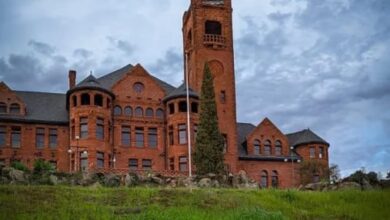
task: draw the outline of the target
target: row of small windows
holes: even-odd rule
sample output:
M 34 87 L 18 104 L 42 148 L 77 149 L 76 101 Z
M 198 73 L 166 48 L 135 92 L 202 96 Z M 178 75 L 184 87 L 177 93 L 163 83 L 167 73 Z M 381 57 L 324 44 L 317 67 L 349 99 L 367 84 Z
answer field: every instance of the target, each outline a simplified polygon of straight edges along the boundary
M 185 101 L 180 101 L 178 104 L 178 112 L 187 112 L 187 102 Z M 189 105 L 191 105 L 191 112 L 194 113 L 198 113 L 198 104 L 197 102 L 193 102 Z M 169 110 L 169 114 L 174 114 L 175 112 L 175 105 L 174 103 L 170 103 L 168 106 Z
M 12 128 L 11 126 L 11 135 L 10 133 L 11 147 L 14 148 L 20 148 L 21 146 L 21 127 L 17 126 L 13 126 Z M 46 138 L 46 129 L 44 128 L 36 128 L 35 138 L 35 142 L 36 148 L 41 149 L 45 148 Z M 56 148 L 58 143 L 57 139 L 58 139 L 57 129 L 55 128 L 49 128 L 48 139 L 47 143 L 50 148 L 54 149 Z M 5 126 L 1 126 L 0 129 L 0 147 L 5 147 L 6 145 L 7 130 Z
M 9 109 L 7 104 L 3 102 L 0 102 L 0 114 L 4 114 L 8 113 L 13 114 L 20 114 L 21 110 L 21 109 L 20 105 L 16 103 L 12 103 L 9 107 Z
M 143 127 L 135 127 L 134 131 L 132 132 L 130 126 L 122 126 L 121 137 L 121 145 L 125 147 L 135 146 L 136 147 L 140 148 L 145 147 L 145 131 L 146 129 Z M 149 127 L 151 128 L 147 128 L 147 140 L 148 142 L 147 147 L 156 149 L 158 145 L 158 129 L 153 127 Z M 134 143 L 133 141 L 132 143 L 132 135 L 135 139 Z
M 130 171 L 134 171 L 139 170 L 138 159 L 134 158 L 130 158 L 128 162 L 128 166 Z M 145 170 L 151 170 L 152 168 L 152 160 L 150 159 L 142 159 L 142 169 Z
M 261 172 L 260 187 L 263 188 L 268 188 L 269 186 L 269 176 L 268 171 L 264 170 Z M 276 188 L 278 187 L 279 183 L 278 172 L 275 170 L 274 169 L 271 173 L 271 187 Z
M 134 113 L 132 107 L 128 106 L 125 107 L 122 112 L 122 107 L 117 105 L 117 106 L 114 107 L 114 114 L 115 116 L 119 116 L 123 115 L 128 116 L 143 117 L 144 115 L 147 117 L 152 117 L 156 116 L 158 118 L 164 118 L 164 111 L 160 108 L 156 110 L 156 113 L 153 112 L 155 111 L 151 108 L 147 108 L 145 111 L 145 115 L 144 113 L 144 109 L 141 107 L 137 107 L 134 109 Z
M 87 93 L 82 93 L 80 97 L 80 104 L 83 105 L 91 105 L 91 95 Z M 103 95 L 99 94 L 95 94 L 94 96 L 93 94 L 93 103 L 95 106 L 99 106 L 103 107 Z M 73 106 L 74 107 L 78 106 L 78 100 L 76 95 L 75 94 L 72 98 Z M 107 98 L 107 106 L 105 107 L 109 108 L 110 106 L 110 99 Z
M 325 152 L 325 148 L 323 147 L 319 147 L 318 150 L 318 158 L 321 159 L 326 157 Z M 312 146 L 311 148 L 310 146 L 309 152 L 310 154 L 310 158 L 316 158 L 316 147 Z
M 84 139 L 88 138 L 89 137 L 88 122 L 88 117 L 80 117 L 79 138 Z M 104 119 L 99 117 L 96 118 L 96 122 L 95 137 L 99 140 L 104 140 Z M 75 138 L 76 138 L 75 130 L 75 126 L 73 124 L 71 129 L 72 135 L 73 140 Z
M 272 154 L 278 156 L 282 155 L 282 145 L 280 141 L 278 139 L 275 143 L 275 146 L 273 151 L 272 152 L 271 141 L 267 140 L 262 144 L 262 148 L 261 145 L 261 143 L 258 139 L 254 140 L 253 145 L 254 155 L 264 155 L 268 156 Z
M 178 161 L 178 165 L 179 171 L 183 172 L 188 171 L 188 163 L 187 156 L 179 156 Z M 173 157 L 169 158 L 169 169 L 173 171 L 174 169 L 175 171 L 175 159 L 176 158 Z

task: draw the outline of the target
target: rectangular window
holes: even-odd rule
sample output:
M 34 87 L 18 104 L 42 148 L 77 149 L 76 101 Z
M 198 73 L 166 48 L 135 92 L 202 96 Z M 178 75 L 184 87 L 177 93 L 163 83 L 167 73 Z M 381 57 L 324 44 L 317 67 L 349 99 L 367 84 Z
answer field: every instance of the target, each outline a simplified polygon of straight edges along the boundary
M 220 94 L 220 99 L 221 103 L 226 103 L 226 93 L 223 89 Z
M 122 126 L 121 138 L 121 142 L 123 146 L 128 146 L 128 148 L 131 144 L 131 131 L 130 126 Z
M 132 170 L 137 170 L 138 168 L 138 160 L 136 159 L 129 159 L 129 169 Z
M 50 148 L 56 148 L 57 146 L 57 129 L 53 128 L 55 129 L 50 128 L 52 129 L 49 129 L 49 144 Z
M 319 147 L 319 158 L 321 159 L 325 157 L 324 152 L 324 147 Z
M 145 170 L 150 170 L 152 167 L 152 160 L 150 159 L 143 159 L 142 162 L 142 168 Z
M 136 147 L 144 147 L 144 128 L 140 127 L 136 127 L 136 132 L 135 130 L 136 138 Z
M 6 128 L 5 126 L 1 126 L 0 129 L 0 147 L 5 147 L 6 143 Z
M 72 124 L 71 131 L 71 136 L 72 140 L 74 140 L 76 135 L 75 128 L 74 124 L 73 126 Z
M 222 134 L 223 140 L 223 153 L 226 153 L 227 151 L 227 145 L 228 147 L 227 138 L 227 134 Z
M 97 118 L 96 123 L 96 138 L 99 140 L 104 140 L 104 119 L 100 118 Z
M 104 153 L 102 152 L 97 152 L 96 159 L 97 157 L 97 168 L 104 168 Z
M 315 147 L 310 147 L 310 158 L 315 158 Z
M 81 117 L 80 120 L 80 138 L 83 139 L 89 138 L 88 137 L 88 118 L 86 117 Z
M 12 127 L 11 134 L 11 144 L 12 148 L 20 148 L 21 146 L 21 127 Z
M 40 149 L 44 148 L 45 130 L 44 128 L 36 128 L 36 146 L 39 150 Z
M 169 145 L 174 145 L 174 137 L 173 126 L 169 126 L 168 131 L 169 139 L 168 142 L 169 140 Z
M 170 170 L 174 170 L 175 169 L 174 165 L 175 161 L 174 163 L 174 157 L 171 157 L 169 160 L 169 168 Z
M 183 171 L 187 171 L 187 158 L 186 156 L 183 156 L 179 157 L 179 170 L 183 172 Z
M 178 126 L 179 140 L 179 144 L 186 144 L 187 142 L 187 137 L 186 124 L 179 124 Z
M 88 169 L 88 154 L 85 150 L 84 152 L 80 152 L 80 171 L 87 171 Z
M 193 125 L 194 135 L 194 142 L 196 142 L 197 135 L 198 131 L 198 125 L 196 124 Z
M 158 141 L 157 128 L 149 128 L 148 133 L 148 144 L 150 148 L 156 148 L 158 145 Z

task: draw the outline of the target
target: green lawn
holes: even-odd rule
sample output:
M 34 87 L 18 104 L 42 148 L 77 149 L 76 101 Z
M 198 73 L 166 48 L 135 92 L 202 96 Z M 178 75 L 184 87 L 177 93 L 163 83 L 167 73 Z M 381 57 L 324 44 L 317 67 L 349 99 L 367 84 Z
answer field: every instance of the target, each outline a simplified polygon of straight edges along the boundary
M 7 219 L 150 219 L 246 219 L 390 219 L 390 190 L 382 191 L 364 191 L 308 192 L 277 190 L 245 190 L 223 189 L 198 189 L 194 190 L 184 189 L 134 188 L 91 188 L 56 186 L 18 186 L 2 185 L 0 189 L 0 219 Z

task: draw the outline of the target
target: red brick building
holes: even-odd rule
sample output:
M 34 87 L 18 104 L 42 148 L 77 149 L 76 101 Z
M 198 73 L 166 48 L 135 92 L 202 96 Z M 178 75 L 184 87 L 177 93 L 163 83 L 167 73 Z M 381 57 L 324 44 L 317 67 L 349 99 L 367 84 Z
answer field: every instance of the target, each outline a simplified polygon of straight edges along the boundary
M 189 8 L 183 15 L 184 79 L 188 73 L 189 93 L 189 105 L 187 106 L 186 85 L 182 85 L 177 88 L 156 78 L 139 64 L 127 66 L 98 78 L 91 75 L 76 84 L 76 71 L 69 71 L 69 89 L 66 94 L 14 91 L 2 81 L 0 85 L 0 163 L 8 165 L 14 161 L 19 161 L 31 168 L 35 160 L 39 158 L 49 161 L 60 171 L 73 172 L 84 170 L 110 170 L 114 171 L 143 170 L 153 170 L 159 172 L 188 173 L 188 154 L 187 111 L 190 111 L 190 137 L 193 146 L 197 129 L 199 100 L 198 96 L 201 87 L 204 64 L 208 63 L 213 74 L 220 130 L 225 138 L 225 159 L 226 169 L 233 173 L 244 170 L 264 187 L 273 186 L 290 187 L 299 185 L 299 162 L 306 160 L 316 160 L 328 165 L 328 150 L 329 144 L 310 130 L 304 130 L 290 134 L 283 134 L 267 117 L 257 126 L 245 123 L 238 123 L 236 119 L 236 103 L 231 0 L 192 0 Z M 319 174 L 314 173 L 312 178 L 317 178 Z

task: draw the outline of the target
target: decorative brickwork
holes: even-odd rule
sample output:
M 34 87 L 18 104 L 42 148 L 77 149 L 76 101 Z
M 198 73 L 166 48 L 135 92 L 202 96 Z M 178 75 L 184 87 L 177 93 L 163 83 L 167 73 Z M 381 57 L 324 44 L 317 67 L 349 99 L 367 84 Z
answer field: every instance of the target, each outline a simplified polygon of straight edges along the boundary
M 231 0 L 191 0 L 191 5 L 183 17 L 183 37 L 185 68 L 189 77 L 189 106 L 186 102 L 186 88 L 185 83 L 177 88 L 156 78 L 140 65 L 129 65 L 99 78 L 90 75 L 76 85 L 76 71 L 69 71 L 69 89 L 66 94 L 13 91 L 4 82 L 0 82 L 0 162 L 8 165 L 17 160 L 32 168 L 34 161 L 38 159 L 49 161 L 60 171 L 67 172 L 90 171 L 113 172 L 147 172 L 151 171 L 174 175 L 188 175 L 188 154 L 187 111 L 190 111 L 190 122 L 191 142 L 194 147 L 199 114 L 199 94 L 203 77 L 204 63 L 208 63 L 213 74 L 219 124 L 219 128 L 226 140 L 225 162 L 227 171 L 235 173 L 242 170 L 264 187 L 295 187 L 300 185 L 300 162 L 308 160 L 314 160 L 328 165 L 329 156 L 328 152 L 329 144 L 309 129 L 285 135 L 267 117 L 258 126 L 236 122 L 236 106 L 232 18 Z M 192 165 L 193 171 L 197 169 Z

